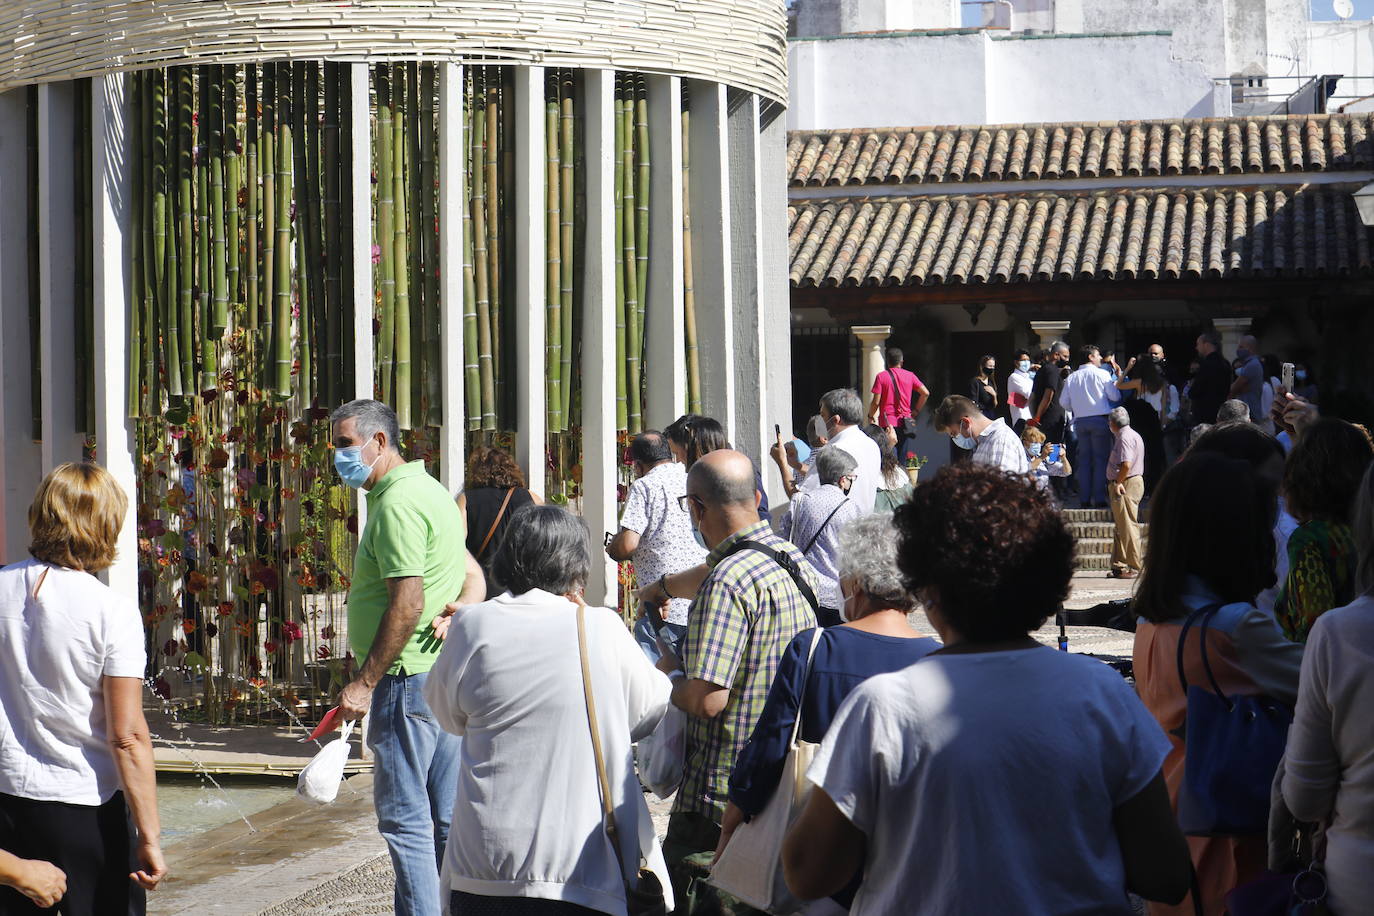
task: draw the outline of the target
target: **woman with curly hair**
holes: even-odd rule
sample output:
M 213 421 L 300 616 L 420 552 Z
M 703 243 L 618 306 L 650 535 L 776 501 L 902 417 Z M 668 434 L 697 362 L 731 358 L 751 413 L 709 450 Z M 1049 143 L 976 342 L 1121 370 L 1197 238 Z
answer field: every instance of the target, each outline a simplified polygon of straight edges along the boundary
M 897 563 L 905 590 L 921 603 L 945 646 L 903 670 L 870 678 L 855 689 L 838 710 L 807 775 L 814 788 L 783 844 L 784 875 L 792 892 L 807 900 L 835 893 L 861 869 L 864 879 L 850 909 L 854 914 L 1035 913 L 1131 914 L 1128 890 L 1150 899 L 1178 901 L 1189 885 L 1187 850 L 1173 817 L 1160 767 L 1169 742 L 1129 686 L 1108 665 L 1041 646 L 1031 635 L 1063 604 L 1074 568 L 1074 541 L 1058 509 L 1027 475 L 1010 475 L 986 466 L 963 463 L 943 468 L 895 513 Z
M 1351 522 L 1354 495 L 1374 454 L 1368 436 L 1361 428 L 1339 419 L 1320 419 L 1303 432 L 1288 458 L 1283 479 L 1283 493 L 1288 510 L 1300 524 L 1288 539 L 1288 571 L 1275 603 L 1275 614 L 1288 638 L 1304 642 L 1313 623 L 1324 611 L 1350 603 L 1355 598 L 1354 579 L 1356 556 Z
M 531 504 L 542 505 L 542 499 L 526 488 L 524 476 L 512 456 L 497 448 L 480 445 L 470 453 L 467 465 L 465 488 L 457 497 L 457 503 L 464 516 L 467 549 L 480 565 L 488 584 L 488 594 L 496 595 L 499 591 L 492 577 L 492 564 L 512 517 L 518 509 Z

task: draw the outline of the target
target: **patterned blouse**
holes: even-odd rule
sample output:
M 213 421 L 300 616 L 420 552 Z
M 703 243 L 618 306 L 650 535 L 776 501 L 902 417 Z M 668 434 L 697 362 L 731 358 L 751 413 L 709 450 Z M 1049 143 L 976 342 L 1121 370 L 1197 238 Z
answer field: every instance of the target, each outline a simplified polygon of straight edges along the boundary
M 1325 611 L 1348 604 L 1354 599 L 1354 585 L 1356 554 L 1351 526 L 1343 523 L 1314 520 L 1302 524 L 1293 532 L 1288 541 L 1289 572 L 1281 587 L 1274 608 L 1276 617 L 1285 635 L 1294 642 L 1304 642 L 1313 623 Z

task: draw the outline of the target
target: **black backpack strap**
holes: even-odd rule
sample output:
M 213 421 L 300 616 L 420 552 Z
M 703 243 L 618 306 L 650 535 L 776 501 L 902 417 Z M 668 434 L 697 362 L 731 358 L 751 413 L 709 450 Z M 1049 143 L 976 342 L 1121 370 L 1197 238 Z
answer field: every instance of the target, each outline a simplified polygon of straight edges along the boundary
M 794 583 L 814 612 L 820 607 L 815 593 L 802 575 L 800 567 L 787 553 L 757 541 L 749 540 L 742 540 L 735 543 L 725 555 L 727 557 L 743 550 L 752 550 L 764 554 L 790 575 Z

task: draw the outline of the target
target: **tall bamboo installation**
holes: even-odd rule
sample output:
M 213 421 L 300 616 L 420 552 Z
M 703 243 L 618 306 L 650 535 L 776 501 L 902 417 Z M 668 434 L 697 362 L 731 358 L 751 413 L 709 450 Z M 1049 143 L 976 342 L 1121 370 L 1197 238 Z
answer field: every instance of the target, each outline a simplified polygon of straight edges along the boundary
M 616 295 L 617 427 L 635 434 L 644 428 L 643 418 L 646 378 L 644 359 L 647 318 L 646 307 L 649 268 L 650 180 L 652 168 L 647 110 L 647 88 L 645 79 L 640 74 L 618 74 L 613 104 L 614 138 L 614 189 L 616 268 Z
M 697 327 L 693 280 L 693 256 L 690 196 L 690 102 L 687 82 L 683 80 L 681 96 L 682 201 L 683 222 L 682 227 L 683 285 L 685 358 L 687 373 L 687 408 L 689 413 L 701 414 L 703 410 L 701 392 L 700 363 L 698 349 Z

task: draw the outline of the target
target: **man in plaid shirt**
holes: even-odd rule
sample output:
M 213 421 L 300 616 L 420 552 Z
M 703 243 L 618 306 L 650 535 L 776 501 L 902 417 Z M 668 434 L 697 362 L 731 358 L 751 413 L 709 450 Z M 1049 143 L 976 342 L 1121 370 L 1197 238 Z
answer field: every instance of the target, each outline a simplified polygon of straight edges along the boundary
M 986 464 L 1010 473 L 1028 473 L 1029 464 L 1025 448 L 1018 437 L 1001 417 L 990 421 L 972 400 L 958 395 L 953 395 L 945 398 L 936 410 L 933 419 L 937 429 L 948 434 L 957 446 L 972 452 L 971 459 L 974 463 Z
M 691 604 L 682 660 L 666 654 L 658 664 L 674 680 L 672 702 L 688 714 L 685 772 L 670 819 L 664 850 L 678 901 L 687 900 L 686 877 L 680 864 L 688 855 L 713 852 L 720 836 L 720 823 L 728 798 L 728 781 L 737 756 L 751 734 L 760 715 L 783 651 L 797 633 L 816 625 L 813 606 L 788 571 L 767 554 L 748 548 L 730 552 L 740 541 L 755 541 L 789 557 L 814 596 L 820 587 L 819 577 L 795 546 L 773 534 L 768 524 L 759 519 L 752 463 L 737 451 L 719 450 L 707 454 L 691 467 L 683 503 L 711 551 L 706 561 L 710 572 Z

